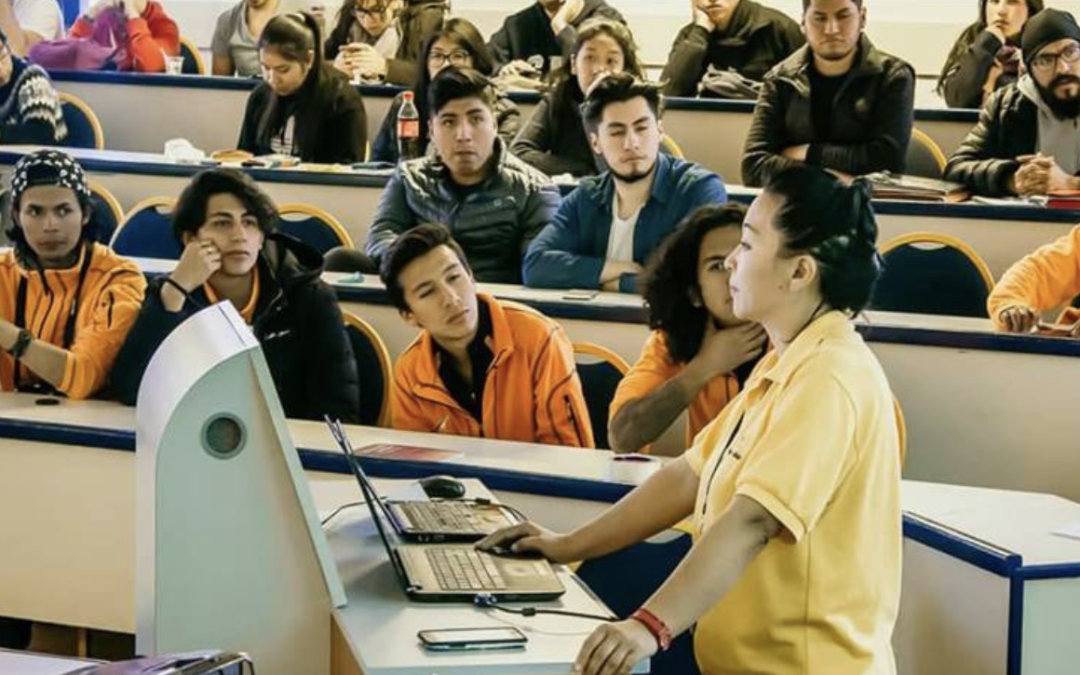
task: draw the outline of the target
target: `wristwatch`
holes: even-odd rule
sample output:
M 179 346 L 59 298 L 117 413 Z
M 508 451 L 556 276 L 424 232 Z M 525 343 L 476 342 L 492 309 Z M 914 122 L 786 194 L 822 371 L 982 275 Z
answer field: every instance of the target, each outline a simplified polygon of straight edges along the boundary
M 672 636 L 669 628 L 662 620 L 650 611 L 642 607 L 633 613 L 629 618 L 639 622 L 653 635 L 657 642 L 660 652 L 664 652 L 669 649 L 672 641 Z
M 20 359 L 34 339 L 32 333 L 24 328 L 20 328 L 16 341 L 8 351 L 16 359 Z

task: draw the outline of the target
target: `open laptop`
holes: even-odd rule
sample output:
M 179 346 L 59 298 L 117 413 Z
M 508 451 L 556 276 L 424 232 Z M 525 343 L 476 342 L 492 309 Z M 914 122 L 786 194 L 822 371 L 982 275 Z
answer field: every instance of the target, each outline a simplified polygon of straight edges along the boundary
M 554 599 L 566 593 L 551 564 L 541 558 L 496 556 L 476 549 L 470 545 L 442 544 L 416 544 L 391 542 L 382 519 L 392 523 L 390 512 L 360 468 L 358 459 L 352 454 L 346 434 L 338 422 L 328 422 L 332 434 L 353 472 L 402 588 L 411 600 L 426 602 L 473 602 L 477 595 L 490 595 L 501 601 L 538 601 Z
M 421 543 L 454 542 L 475 542 L 500 529 L 517 524 L 525 520 L 515 509 L 486 501 L 468 500 L 431 501 L 425 500 L 393 500 L 380 498 L 392 526 L 397 534 L 406 541 Z M 327 420 L 340 448 L 355 459 L 355 452 L 348 438 L 336 423 Z M 374 487 L 357 461 L 350 460 L 359 481 L 366 484 L 371 491 L 375 492 Z M 340 430 L 341 438 L 336 438 Z

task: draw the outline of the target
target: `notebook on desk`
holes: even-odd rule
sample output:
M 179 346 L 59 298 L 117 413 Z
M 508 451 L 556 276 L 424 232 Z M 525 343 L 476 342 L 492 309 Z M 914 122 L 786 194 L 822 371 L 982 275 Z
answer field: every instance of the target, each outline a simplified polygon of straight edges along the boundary
M 496 556 L 476 549 L 472 545 L 396 543 L 390 539 L 383 522 L 394 524 L 391 510 L 382 500 L 360 467 L 345 433 L 337 422 L 328 422 L 338 447 L 346 454 L 348 463 L 356 478 L 382 543 L 401 586 L 411 600 L 426 602 L 474 602 L 477 595 L 491 595 L 502 601 L 538 601 L 554 599 L 566 593 L 551 564 L 544 559 Z

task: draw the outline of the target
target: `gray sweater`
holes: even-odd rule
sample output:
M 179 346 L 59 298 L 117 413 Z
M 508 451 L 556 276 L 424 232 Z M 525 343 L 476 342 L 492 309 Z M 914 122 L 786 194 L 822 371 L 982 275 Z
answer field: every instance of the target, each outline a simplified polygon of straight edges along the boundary
M 520 284 L 522 280 L 522 257 L 529 243 L 553 218 L 561 203 L 560 192 L 547 176 L 506 151 L 501 140 L 496 140 L 495 158 L 496 168 L 490 179 L 472 189 L 463 189 L 453 184 L 447 167 L 437 157 L 427 157 L 400 163 L 381 196 L 377 215 L 366 240 L 365 251 L 378 264 L 400 234 L 419 224 L 438 223 L 445 225 L 464 251 L 477 280 L 482 282 Z

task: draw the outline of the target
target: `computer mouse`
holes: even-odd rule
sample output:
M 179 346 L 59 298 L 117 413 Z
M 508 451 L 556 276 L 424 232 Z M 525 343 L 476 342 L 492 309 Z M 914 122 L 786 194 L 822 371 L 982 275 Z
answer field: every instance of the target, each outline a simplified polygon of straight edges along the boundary
M 434 475 L 419 480 L 419 483 L 428 497 L 438 499 L 456 499 L 461 498 L 466 494 L 465 486 L 458 480 L 450 476 L 444 475 Z
M 543 558 L 538 552 L 529 551 L 517 552 L 512 550 L 511 546 L 496 546 L 485 550 L 489 554 L 497 557 L 524 560 L 537 560 Z

